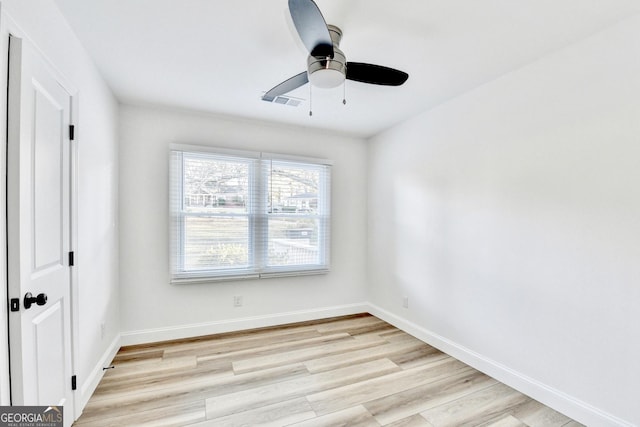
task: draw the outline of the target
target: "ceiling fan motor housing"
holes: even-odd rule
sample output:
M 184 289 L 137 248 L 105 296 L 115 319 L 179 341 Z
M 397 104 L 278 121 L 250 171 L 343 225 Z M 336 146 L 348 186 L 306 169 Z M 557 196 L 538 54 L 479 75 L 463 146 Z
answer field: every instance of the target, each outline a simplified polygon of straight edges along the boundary
M 343 83 L 346 77 L 346 58 L 343 52 L 338 47 L 342 36 L 342 32 L 338 27 L 331 25 L 327 25 L 333 44 L 333 49 L 334 53 L 333 57 L 317 56 L 310 55 L 307 60 L 308 70 L 308 78 L 311 84 L 320 88 L 331 88 L 336 87 Z

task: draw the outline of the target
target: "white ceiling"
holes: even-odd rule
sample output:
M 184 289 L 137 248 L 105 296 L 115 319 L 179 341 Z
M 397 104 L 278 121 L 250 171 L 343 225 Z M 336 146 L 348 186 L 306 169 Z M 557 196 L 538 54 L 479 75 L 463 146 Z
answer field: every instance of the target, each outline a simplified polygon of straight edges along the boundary
M 347 106 L 342 105 L 342 88 L 313 90 L 313 116 L 309 117 L 309 86 L 298 89 L 290 95 L 306 100 L 299 108 L 260 101 L 262 93 L 289 77 L 305 70 L 307 53 L 297 35 L 288 12 L 287 0 L 55 0 L 120 101 L 124 102 L 159 105 L 321 128 L 361 136 L 371 136 L 405 119 L 494 79 L 640 11 L 639 0 L 315 0 L 328 23 L 339 26 L 344 32 L 341 48 L 349 60 L 389 66 L 409 73 L 409 80 L 402 87 L 384 87 L 346 81 Z

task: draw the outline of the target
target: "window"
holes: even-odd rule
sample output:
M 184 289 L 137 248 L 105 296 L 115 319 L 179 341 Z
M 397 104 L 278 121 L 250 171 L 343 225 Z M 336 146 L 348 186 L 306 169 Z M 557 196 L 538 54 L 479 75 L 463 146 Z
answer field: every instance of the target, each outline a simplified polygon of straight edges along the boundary
M 320 273 L 328 271 L 329 263 L 330 185 L 330 167 L 325 161 L 294 158 L 258 153 L 242 153 L 221 151 L 209 152 L 202 148 L 180 146 L 171 152 L 171 273 L 173 283 L 213 280 Z

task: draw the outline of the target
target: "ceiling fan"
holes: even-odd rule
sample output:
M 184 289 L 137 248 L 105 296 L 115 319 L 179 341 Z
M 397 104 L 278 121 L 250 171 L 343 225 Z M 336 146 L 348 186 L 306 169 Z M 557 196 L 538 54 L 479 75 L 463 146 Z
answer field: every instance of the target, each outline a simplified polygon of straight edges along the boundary
M 325 20 L 314 0 L 288 0 L 289 10 L 295 27 L 304 45 L 310 53 L 307 60 L 307 70 L 294 76 L 275 86 L 263 95 L 262 100 L 272 102 L 278 97 L 306 84 L 322 88 L 331 88 L 339 86 L 347 79 L 364 83 L 389 86 L 400 86 L 409 78 L 407 73 L 391 68 L 372 64 L 357 62 L 347 62 L 345 55 L 338 47 L 342 37 L 342 32 L 338 27 L 326 24 Z

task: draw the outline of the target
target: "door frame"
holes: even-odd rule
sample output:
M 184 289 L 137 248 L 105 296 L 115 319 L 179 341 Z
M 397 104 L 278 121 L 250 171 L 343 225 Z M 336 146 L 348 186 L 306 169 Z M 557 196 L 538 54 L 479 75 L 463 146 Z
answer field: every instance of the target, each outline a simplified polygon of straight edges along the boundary
M 10 390 L 9 341 L 8 305 L 10 297 L 8 290 L 7 261 L 7 220 L 6 215 L 7 201 L 6 184 L 7 160 L 6 156 L 7 144 L 7 114 L 8 106 L 7 91 L 3 90 L 0 96 L 0 130 L 1 139 L 0 148 L 0 286 L 0 405 L 9 405 L 11 401 Z M 0 1 L 0 80 L 8 84 L 9 35 L 13 35 L 27 41 L 44 60 L 50 68 L 59 84 L 70 94 L 70 104 L 71 123 L 78 129 L 78 114 L 79 110 L 78 91 L 36 44 L 7 13 Z M 70 145 L 70 250 L 77 254 L 78 230 L 78 144 L 79 136 L 76 130 L 74 139 Z M 79 333 L 79 302 L 78 256 L 70 274 L 70 300 L 72 373 L 77 374 L 79 355 L 78 337 Z M 73 393 L 75 413 L 71 415 L 77 420 L 83 410 L 80 406 L 80 389 Z

